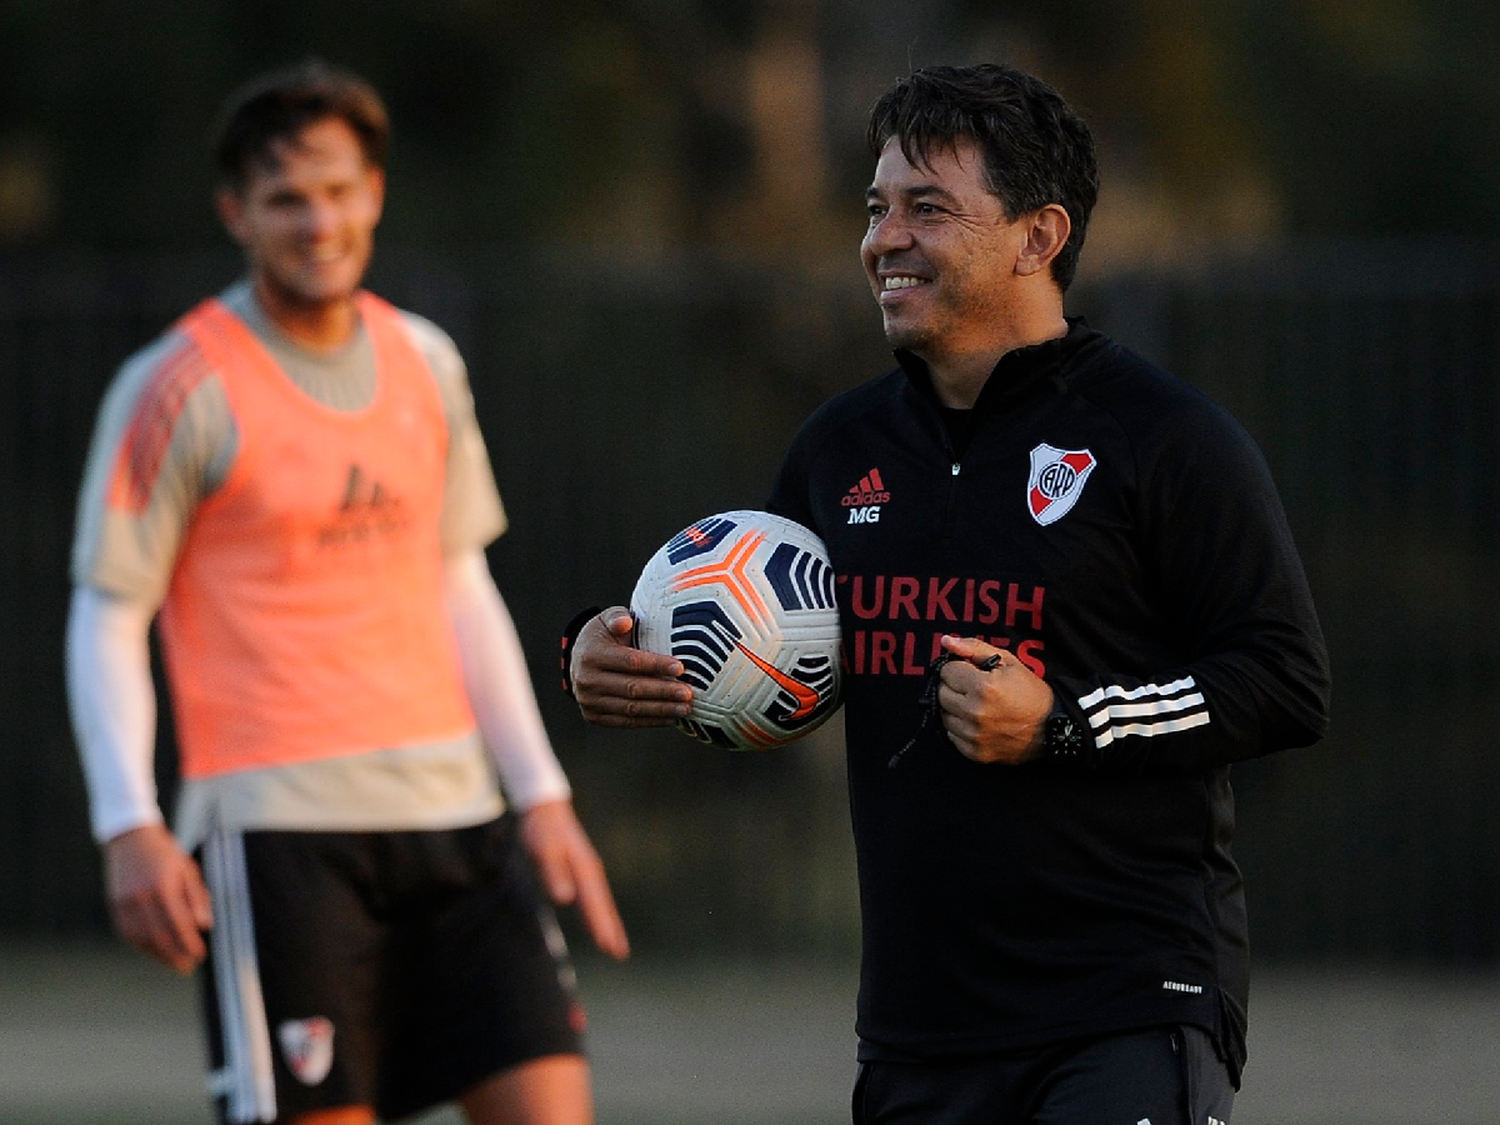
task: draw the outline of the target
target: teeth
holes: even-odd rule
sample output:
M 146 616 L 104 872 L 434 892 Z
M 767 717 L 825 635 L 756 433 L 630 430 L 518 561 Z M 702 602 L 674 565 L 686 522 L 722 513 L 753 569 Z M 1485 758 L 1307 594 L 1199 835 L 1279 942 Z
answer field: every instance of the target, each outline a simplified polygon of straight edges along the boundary
M 883 278 L 883 287 L 886 291 L 914 287 L 925 283 L 925 279 L 909 276 L 899 276 Z

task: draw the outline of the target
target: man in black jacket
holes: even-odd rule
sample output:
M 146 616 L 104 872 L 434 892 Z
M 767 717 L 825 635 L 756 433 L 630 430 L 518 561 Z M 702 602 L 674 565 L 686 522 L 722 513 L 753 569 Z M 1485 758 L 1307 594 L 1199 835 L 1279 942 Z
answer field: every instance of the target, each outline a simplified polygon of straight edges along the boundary
M 862 257 L 899 368 L 828 401 L 801 429 L 767 505 L 823 537 L 837 574 L 844 639 L 847 754 L 864 923 L 855 1121 L 899 1125 L 1108 1122 L 1197 1125 L 1228 1121 L 1246 1052 L 1247 939 L 1243 891 L 1229 848 L 1234 826 L 1230 763 L 1317 740 L 1325 730 L 1329 676 L 1319 625 L 1281 506 L 1262 456 L 1237 424 L 1209 399 L 1073 318 L 1062 308 L 1098 186 L 1089 130 L 1056 92 L 1022 71 L 991 65 L 919 70 L 886 93 L 872 111 L 868 142 L 877 159 Z M 616 606 L 587 621 L 568 650 L 574 694 L 589 720 L 614 727 L 658 724 L 685 714 L 691 695 L 674 660 L 628 648 L 629 612 Z M 927 683 L 937 688 L 927 715 L 918 704 Z

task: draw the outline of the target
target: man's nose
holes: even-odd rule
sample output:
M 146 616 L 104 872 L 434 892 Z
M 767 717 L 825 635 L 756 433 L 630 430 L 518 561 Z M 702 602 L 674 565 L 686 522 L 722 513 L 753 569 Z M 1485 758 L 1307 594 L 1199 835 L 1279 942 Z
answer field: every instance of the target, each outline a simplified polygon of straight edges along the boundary
M 329 202 L 316 200 L 309 203 L 304 212 L 303 225 L 305 234 L 314 239 L 328 236 L 336 230 L 339 221 L 338 209 Z
M 892 211 L 873 221 L 866 235 L 865 242 L 866 249 L 877 258 L 891 252 L 910 248 L 912 244 L 912 229 L 903 217 Z

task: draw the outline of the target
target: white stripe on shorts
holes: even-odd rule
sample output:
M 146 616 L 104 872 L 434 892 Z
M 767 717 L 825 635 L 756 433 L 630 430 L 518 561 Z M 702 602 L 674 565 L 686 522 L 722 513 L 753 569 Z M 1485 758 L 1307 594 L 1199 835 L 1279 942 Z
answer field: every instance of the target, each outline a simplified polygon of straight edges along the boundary
M 275 1121 L 277 1114 L 270 1036 L 261 989 L 245 860 L 243 833 L 215 827 L 203 843 L 204 873 L 211 897 L 215 924 L 210 937 L 225 1065 L 208 1077 L 210 1093 L 226 1097 L 226 1119 L 238 1125 Z

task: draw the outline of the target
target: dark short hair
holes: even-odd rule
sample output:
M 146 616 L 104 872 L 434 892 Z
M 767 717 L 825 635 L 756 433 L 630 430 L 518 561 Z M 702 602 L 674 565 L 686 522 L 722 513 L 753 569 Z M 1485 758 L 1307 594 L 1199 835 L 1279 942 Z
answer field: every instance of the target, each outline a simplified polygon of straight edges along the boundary
M 871 112 L 867 134 L 870 151 L 878 158 L 891 138 L 896 138 L 905 157 L 913 164 L 928 162 L 929 153 L 954 146 L 962 137 L 972 139 L 982 150 L 989 189 L 1001 200 L 1009 220 L 1053 203 L 1063 206 L 1071 221 L 1071 234 L 1052 264 L 1052 277 L 1064 292 L 1073 279 L 1090 215 L 1098 195 L 1098 172 L 1092 136 L 1087 126 L 1056 90 L 1026 72 L 997 63 L 962 67 L 942 66 L 921 68 L 899 81 L 877 101 Z
M 370 84 L 351 73 L 334 68 L 317 58 L 296 65 L 260 76 L 247 83 L 232 96 L 222 112 L 213 137 L 212 153 L 223 185 L 239 190 L 245 186 L 252 164 L 269 165 L 273 143 L 294 138 L 309 125 L 332 116 L 346 121 L 358 138 L 366 163 L 384 169 L 389 145 L 389 118 L 382 100 Z

